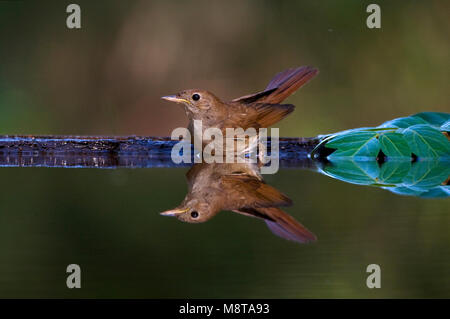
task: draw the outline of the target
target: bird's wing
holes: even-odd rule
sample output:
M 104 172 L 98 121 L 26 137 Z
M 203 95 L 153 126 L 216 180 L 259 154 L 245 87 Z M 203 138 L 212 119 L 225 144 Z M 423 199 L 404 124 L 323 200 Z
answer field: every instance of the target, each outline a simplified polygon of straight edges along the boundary
M 243 96 L 232 100 L 232 102 L 238 102 L 246 104 L 259 103 L 279 104 L 298 89 L 305 84 L 317 74 L 318 70 L 309 66 L 301 66 L 303 67 L 294 68 L 283 71 L 275 75 L 273 79 L 269 83 L 265 90 L 257 93 Z
M 294 110 L 295 106 L 291 104 L 278 104 L 256 103 L 246 105 L 239 103 L 231 103 L 228 117 L 222 124 L 223 127 L 234 127 L 238 126 L 244 129 L 251 128 L 251 127 L 256 129 L 269 127 L 284 118 Z
M 295 241 L 301 243 L 305 243 L 314 241 L 318 238 L 304 226 L 287 213 L 276 207 L 269 207 L 267 208 L 245 208 L 233 211 L 247 216 L 256 217 L 264 220 L 271 231 L 276 235 L 285 239 Z
M 221 181 L 221 188 L 223 189 L 223 193 L 226 199 L 223 209 L 230 210 L 246 207 L 250 208 L 284 206 L 288 206 L 292 204 L 292 201 L 286 196 L 274 188 L 266 184 L 255 176 L 245 175 L 225 175 L 220 177 Z

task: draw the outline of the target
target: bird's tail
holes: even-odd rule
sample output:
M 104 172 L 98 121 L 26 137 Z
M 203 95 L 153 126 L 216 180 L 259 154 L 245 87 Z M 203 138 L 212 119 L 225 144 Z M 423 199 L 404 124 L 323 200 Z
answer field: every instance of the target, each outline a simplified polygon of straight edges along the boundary
M 316 75 L 318 74 L 319 70 L 309 66 L 304 66 L 296 68 L 292 68 L 279 73 L 273 77 L 267 86 L 264 91 L 248 95 L 242 96 L 231 101 L 234 102 L 239 102 L 247 104 L 257 103 L 268 104 L 280 104 L 289 96 L 302 86 L 304 85 Z
M 282 103 L 285 99 L 291 95 L 298 89 L 304 85 L 315 76 L 318 74 L 319 70 L 309 66 L 304 66 L 296 68 L 289 69 L 279 73 L 271 80 L 265 90 L 266 91 L 273 91 L 265 97 L 263 97 L 261 102 L 267 103 L 276 104 Z
M 265 221 L 268 227 L 274 234 L 283 238 L 289 240 L 295 241 L 300 243 L 304 243 L 316 241 L 317 237 L 310 231 L 304 226 L 291 216 L 280 209 L 275 207 L 269 208 L 263 208 L 259 209 L 263 214 L 268 216 L 271 218 L 266 218 Z

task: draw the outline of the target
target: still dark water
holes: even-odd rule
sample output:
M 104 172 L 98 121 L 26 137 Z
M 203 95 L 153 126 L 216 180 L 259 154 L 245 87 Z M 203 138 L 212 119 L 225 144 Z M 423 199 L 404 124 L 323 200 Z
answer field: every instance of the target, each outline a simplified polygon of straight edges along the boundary
M 291 198 L 295 205 L 284 209 L 319 237 L 316 243 L 301 245 L 273 236 L 262 221 L 225 211 L 204 224 L 189 224 L 158 215 L 162 211 L 176 207 L 184 198 L 187 188 L 185 175 L 189 168 L 107 169 L 21 168 L 0 168 L 1 187 L 0 195 L 0 297 L 44 297 L 163 298 L 167 297 L 190 298 L 240 297 L 245 298 L 314 298 L 347 297 L 380 298 L 450 297 L 450 212 L 448 199 L 427 199 L 398 195 L 379 188 L 349 184 L 309 170 L 281 169 L 277 175 L 265 175 L 266 182 Z M 66 286 L 66 266 L 73 263 L 81 266 L 83 288 L 70 290 Z M 368 289 L 366 285 L 366 266 L 377 263 L 381 268 L 381 289 Z

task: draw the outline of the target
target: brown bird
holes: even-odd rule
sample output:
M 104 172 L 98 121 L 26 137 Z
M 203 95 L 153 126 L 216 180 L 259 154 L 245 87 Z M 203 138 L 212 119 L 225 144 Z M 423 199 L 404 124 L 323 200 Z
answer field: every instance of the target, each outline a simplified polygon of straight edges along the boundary
M 317 238 L 308 230 L 291 216 L 284 212 L 278 207 L 291 205 L 292 201 L 286 196 L 264 182 L 255 164 L 240 163 L 226 164 L 213 163 L 215 164 L 200 163 L 193 166 L 186 175 L 188 182 L 188 192 L 184 200 L 177 208 L 161 213 L 165 216 L 172 216 L 182 221 L 192 223 L 198 223 L 207 221 L 223 210 L 231 211 L 264 220 L 271 231 L 280 237 L 302 243 L 313 241 Z
M 205 90 L 193 89 L 183 91 L 175 95 L 166 96 L 162 97 L 163 99 L 183 104 L 189 120 L 188 128 L 193 139 L 195 134 L 202 140 L 204 145 L 208 142 L 203 139 L 203 134 L 206 129 L 214 127 L 221 129 L 225 137 L 225 128 L 253 128 L 257 130 L 260 128 L 266 128 L 281 120 L 293 111 L 295 106 L 291 104 L 281 104 L 285 99 L 310 80 L 318 73 L 317 69 L 307 66 L 303 66 L 297 68 L 289 69 L 279 73 L 274 77 L 263 91 L 253 94 L 240 97 L 228 102 L 223 102 L 213 94 Z M 193 120 L 202 120 L 202 132 L 194 132 Z

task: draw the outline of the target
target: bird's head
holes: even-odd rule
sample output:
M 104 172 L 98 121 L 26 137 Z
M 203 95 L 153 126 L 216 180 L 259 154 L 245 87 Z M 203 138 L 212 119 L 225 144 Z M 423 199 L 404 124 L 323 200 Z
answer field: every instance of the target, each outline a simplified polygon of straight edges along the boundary
M 199 223 L 204 222 L 210 219 L 218 213 L 211 205 L 205 202 L 196 199 L 186 200 L 179 206 L 177 208 L 160 213 L 161 215 L 175 217 L 180 220 L 184 222 L 193 223 Z
M 182 91 L 174 95 L 163 96 L 162 99 L 177 103 L 183 104 L 188 113 L 201 115 L 206 114 L 214 115 L 214 114 L 222 103 L 217 97 L 208 91 L 195 89 L 191 89 Z

